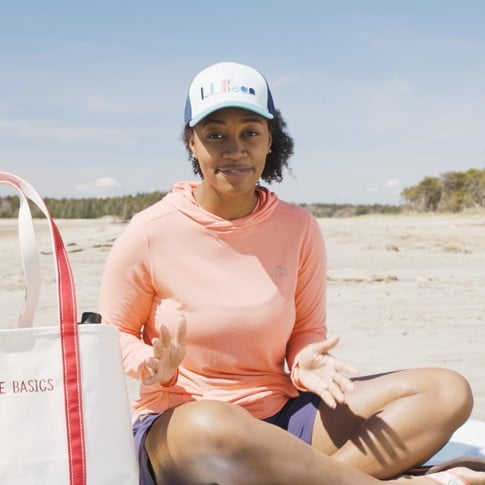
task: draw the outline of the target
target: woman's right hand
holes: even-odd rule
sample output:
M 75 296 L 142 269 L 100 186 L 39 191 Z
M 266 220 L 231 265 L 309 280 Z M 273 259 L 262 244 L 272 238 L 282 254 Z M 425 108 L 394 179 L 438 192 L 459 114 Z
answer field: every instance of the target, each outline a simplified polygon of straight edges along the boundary
M 187 327 L 185 317 L 180 315 L 176 331 L 176 336 L 172 338 L 168 329 L 165 325 L 161 325 L 159 337 L 152 340 L 153 352 L 153 357 L 150 357 L 145 360 L 146 368 L 148 372 L 148 376 L 142 379 L 144 384 L 149 385 L 158 383 L 163 385 L 171 381 L 177 372 L 180 365 L 185 355 Z

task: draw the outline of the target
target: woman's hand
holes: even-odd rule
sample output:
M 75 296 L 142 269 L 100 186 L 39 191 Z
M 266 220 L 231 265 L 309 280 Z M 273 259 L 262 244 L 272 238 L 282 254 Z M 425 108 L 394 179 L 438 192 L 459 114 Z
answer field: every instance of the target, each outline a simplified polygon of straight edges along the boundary
M 354 375 L 357 373 L 355 369 L 330 355 L 328 352 L 338 344 L 339 338 L 333 338 L 324 341 L 308 345 L 300 353 L 298 357 L 298 380 L 305 389 L 320 396 L 325 403 L 332 409 L 336 408 L 337 404 L 341 404 L 345 403 L 347 393 L 352 391 L 354 387 L 353 382 L 345 375 Z
M 153 357 L 147 358 L 145 362 L 149 375 L 143 379 L 143 384 L 150 385 L 158 383 L 163 385 L 171 380 L 176 373 L 185 355 L 187 327 L 185 317 L 181 315 L 178 322 L 175 337 L 172 338 L 166 325 L 161 325 L 159 338 L 152 339 L 153 353 Z

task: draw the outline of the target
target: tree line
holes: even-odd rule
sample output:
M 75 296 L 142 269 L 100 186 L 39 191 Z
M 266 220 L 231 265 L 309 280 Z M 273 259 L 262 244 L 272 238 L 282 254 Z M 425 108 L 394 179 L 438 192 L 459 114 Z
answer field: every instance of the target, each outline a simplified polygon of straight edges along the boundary
M 136 195 L 131 195 L 115 197 L 95 198 L 44 198 L 44 201 L 48 208 L 51 215 L 54 219 L 91 219 L 112 216 L 127 221 L 136 213 L 161 199 L 167 193 L 158 191 L 148 193 L 140 193 Z M 14 218 L 18 216 L 19 200 L 17 196 L 0 197 L 0 218 Z M 31 206 L 33 217 L 43 217 L 42 212 L 35 207 Z
M 464 172 L 459 172 L 455 171 L 443 173 L 440 177 L 424 177 L 417 185 L 403 189 L 401 194 L 405 202 L 402 209 L 409 210 L 409 209 L 423 212 L 435 211 L 450 212 L 458 212 L 464 209 L 475 208 L 485 208 L 485 169 L 470 169 Z
M 316 217 L 345 217 L 356 216 L 373 213 L 386 214 L 394 214 L 410 211 L 429 212 L 433 211 L 456 212 L 469 208 L 485 208 L 485 169 L 470 169 L 465 172 L 447 172 L 438 177 L 424 177 L 417 185 L 405 188 L 401 194 L 404 202 L 400 205 L 378 204 L 333 204 L 317 203 L 300 205 L 306 208 Z M 136 213 L 161 199 L 167 192 L 155 191 L 154 192 L 116 197 L 94 198 L 44 198 L 45 202 L 53 218 L 58 219 L 87 219 L 111 216 L 127 221 Z M 13 218 L 17 217 L 19 205 L 19 198 L 15 196 L 0 197 L 0 218 Z M 33 217 L 43 217 L 38 208 L 32 207 Z
M 64 198 L 60 199 L 50 198 L 44 199 L 51 215 L 55 219 L 91 219 L 111 216 L 127 222 L 137 212 L 161 199 L 167 193 L 158 191 L 150 193 L 142 193 L 132 196 L 97 198 Z M 395 205 L 374 204 L 370 205 L 334 204 L 315 203 L 311 204 L 299 204 L 306 208 L 316 217 L 345 217 L 356 216 L 371 213 L 400 213 L 400 207 Z M 16 195 L 15 196 L 0 197 L 0 218 L 14 218 L 18 216 L 19 199 Z M 44 217 L 35 206 L 31 206 L 33 217 Z

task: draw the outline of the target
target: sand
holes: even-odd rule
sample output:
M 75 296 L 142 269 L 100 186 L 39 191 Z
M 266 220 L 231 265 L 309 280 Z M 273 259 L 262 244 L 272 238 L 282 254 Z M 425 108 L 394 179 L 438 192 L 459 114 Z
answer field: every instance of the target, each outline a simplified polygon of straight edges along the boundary
M 368 216 L 332 219 L 319 219 L 326 240 L 328 256 L 328 334 L 341 336 L 341 343 L 334 353 L 359 369 L 361 374 L 369 374 L 401 368 L 432 366 L 446 367 L 460 372 L 470 381 L 475 397 L 474 418 L 485 419 L 485 227 L 484 212 L 455 215 L 426 215 Z M 83 311 L 95 311 L 103 263 L 114 240 L 126 226 L 111 219 L 94 220 L 57 220 L 58 225 L 68 250 L 76 284 L 79 316 Z M 15 326 L 24 298 L 24 287 L 17 240 L 15 220 L 0 220 L 0 324 L 3 328 Z M 45 221 L 36 221 L 43 274 L 42 292 L 36 316 L 37 324 L 51 324 L 57 321 L 55 286 L 51 249 Z M 136 383 L 128 379 L 129 397 L 136 398 Z

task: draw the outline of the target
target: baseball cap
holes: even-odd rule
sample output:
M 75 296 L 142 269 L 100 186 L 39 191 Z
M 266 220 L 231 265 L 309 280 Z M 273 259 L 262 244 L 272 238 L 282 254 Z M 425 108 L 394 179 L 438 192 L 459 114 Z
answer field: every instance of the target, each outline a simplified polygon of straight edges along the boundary
M 229 62 L 222 62 L 207 67 L 196 75 L 190 86 L 185 109 L 185 123 L 192 127 L 210 114 L 222 108 L 234 107 L 246 109 L 256 113 L 268 119 L 272 119 L 276 113 L 271 93 L 266 79 L 254 68 L 241 64 Z

